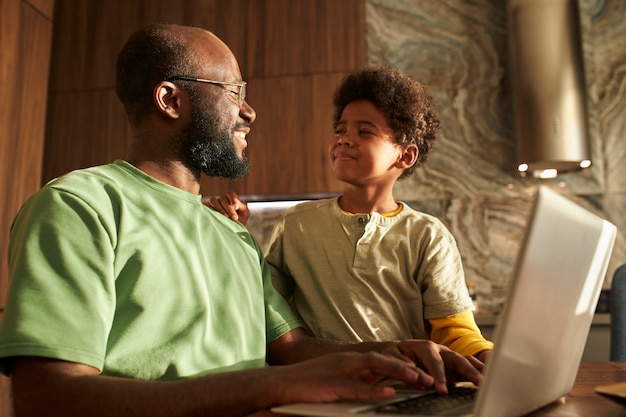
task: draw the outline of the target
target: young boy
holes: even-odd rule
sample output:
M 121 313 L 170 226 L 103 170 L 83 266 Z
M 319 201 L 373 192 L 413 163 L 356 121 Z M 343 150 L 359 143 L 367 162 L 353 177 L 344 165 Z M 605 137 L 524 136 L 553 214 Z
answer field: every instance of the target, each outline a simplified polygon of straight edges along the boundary
M 494 345 L 483 338 L 473 316 L 473 305 L 466 287 L 461 259 L 453 236 L 437 218 L 416 211 L 393 197 L 394 182 L 410 176 L 417 166 L 425 162 L 437 138 L 439 122 L 431 95 L 422 85 L 389 66 L 369 66 L 350 75 L 339 85 L 334 98 L 334 135 L 329 146 L 330 163 L 336 176 L 345 185 L 342 194 L 336 198 L 302 203 L 285 211 L 275 225 L 266 258 L 272 270 L 274 285 L 300 316 L 312 334 L 318 337 L 357 341 L 428 338 L 465 355 L 475 356 L 484 361 Z M 234 219 L 246 220 L 249 214 L 245 203 L 240 202 L 233 192 L 227 196 L 210 199 L 213 207 Z

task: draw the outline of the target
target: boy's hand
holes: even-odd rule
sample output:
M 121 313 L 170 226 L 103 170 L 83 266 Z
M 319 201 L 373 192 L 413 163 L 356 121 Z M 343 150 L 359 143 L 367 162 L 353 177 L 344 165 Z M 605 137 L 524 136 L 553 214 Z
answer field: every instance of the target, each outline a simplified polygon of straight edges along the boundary
M 239 199 L 238 195 L 232 191 L 223 196 L 214 196 L 205 201 L 205 204 L 210 207 L 228 217 L 234 221 L 238 221 L 244 225 L 245 225 L 250 216 L 250 212 L 248 208 L 247 203 Z

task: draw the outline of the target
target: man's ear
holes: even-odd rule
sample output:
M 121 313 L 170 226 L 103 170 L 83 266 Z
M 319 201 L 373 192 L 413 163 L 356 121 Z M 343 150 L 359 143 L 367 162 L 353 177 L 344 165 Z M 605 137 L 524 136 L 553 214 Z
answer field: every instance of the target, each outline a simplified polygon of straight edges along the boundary
M 419 154 L 419 150 L 415 144 L 412 144 L 407 146 L 403 149 L 402 153 L 396 164 L 397 168 L 404 169 L 409 168 L 415 164 L 418 158 Z
M 153 93 L 153 99 L 158 110 L 166 116 L 171 118 L 178 119 L 181 115 L 181 90 L 174 84 L 168 81 L 162 81 L 155 86 Z

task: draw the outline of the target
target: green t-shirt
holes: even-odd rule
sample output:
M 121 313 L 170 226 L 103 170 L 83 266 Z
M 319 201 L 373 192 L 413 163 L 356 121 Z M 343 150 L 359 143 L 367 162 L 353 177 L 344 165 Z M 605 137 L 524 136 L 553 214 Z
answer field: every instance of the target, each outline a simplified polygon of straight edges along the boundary
M 9 252 L 10 285 L 6 309 L 0 334 L 0 372 L 9 373 L 7 358 L 14 356 L 40 356 L 87 364 L 97 368 L 107 375 L 151 379 L 175 379 L 215 372 L 265 366 L 266 344 L 299 325 L 286 303 L 273 288 L 269 271 L 258 246 L 245 227 L 204 206 L 199 195 L 189 193 L 156 180 L 124 161 L 73 172 L 51 182 L 27 201 L 12 225 Z

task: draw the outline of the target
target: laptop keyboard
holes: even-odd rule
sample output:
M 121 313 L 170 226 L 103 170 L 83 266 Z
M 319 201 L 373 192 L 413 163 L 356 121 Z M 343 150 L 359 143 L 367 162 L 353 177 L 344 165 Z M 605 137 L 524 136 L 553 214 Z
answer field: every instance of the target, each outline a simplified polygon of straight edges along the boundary
M 392 403 L 379 406 L 369 411 L 378 414 L 391 414 L 424 415 L 449 416 L 461 415 L 470 412 L 477 392 L 476 388 L 458 387 L 449 388 L 449 395 L 440 395 L 434 393 L 415 398 L 411 398 Z

